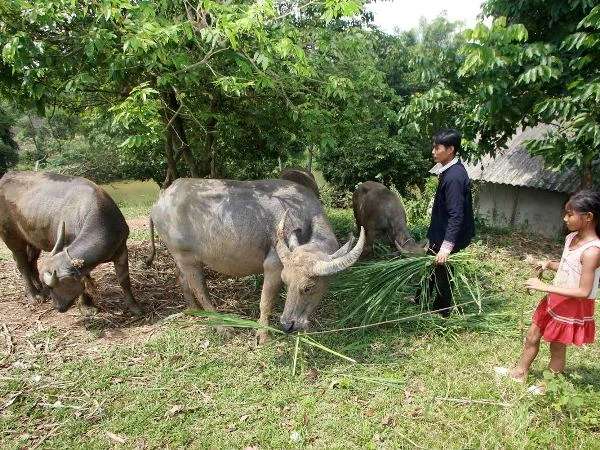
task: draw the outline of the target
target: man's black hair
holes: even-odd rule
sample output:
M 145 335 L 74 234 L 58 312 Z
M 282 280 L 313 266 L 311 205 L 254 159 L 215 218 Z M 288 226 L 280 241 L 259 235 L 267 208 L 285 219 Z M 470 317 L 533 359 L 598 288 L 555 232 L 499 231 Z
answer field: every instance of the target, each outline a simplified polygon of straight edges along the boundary
M 454 129 L 450 129 L 442 128 L 433 135 L 431 140 L 433 145 L 440 144 L 446 146 L 453 146 L 455 151 L 455 155 L 458 155 L 461 150 L 461 134 L 458 130 Z

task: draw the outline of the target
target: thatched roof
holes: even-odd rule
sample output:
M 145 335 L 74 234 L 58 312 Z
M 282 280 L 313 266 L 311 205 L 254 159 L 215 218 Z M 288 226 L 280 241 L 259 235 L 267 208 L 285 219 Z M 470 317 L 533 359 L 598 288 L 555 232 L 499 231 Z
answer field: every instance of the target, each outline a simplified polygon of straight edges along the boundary
M 556 171 L 544 170 L 544 159 L 540 156 L 532 157 L 522 143 L 526 140 L 541 138 L 547 126 L 538 126 L 533 128 L 528 128 L 518 133 L 507 143 L 508 148 L 499 150 L 494 158 L 486 156 L 478 164 L 464 164 L 471 179 L 485 182 L 535 188 L 567 193 L 573 193 L 580 189 L 580 176 L 574 169 Z M 592 189 L 600 190 L 600 180 L 596 178 Z

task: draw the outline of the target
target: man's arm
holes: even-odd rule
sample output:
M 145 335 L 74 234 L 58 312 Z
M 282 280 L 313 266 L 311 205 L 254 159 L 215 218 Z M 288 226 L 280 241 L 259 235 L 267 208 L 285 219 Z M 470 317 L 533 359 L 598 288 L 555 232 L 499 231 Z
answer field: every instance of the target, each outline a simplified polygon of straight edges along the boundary
M 452 178 L 447 180 L 444 192 L 444 197 L 446 206 L 448 213 L 448 224 L 443 242 L 436 258 L 436 263 L 443 264 L 447 262 L 448 256 L 452 251 L 458 238 L 464 219 L 464 205 L 465 201 L 464 188 L 464 184 L 460 178 Z

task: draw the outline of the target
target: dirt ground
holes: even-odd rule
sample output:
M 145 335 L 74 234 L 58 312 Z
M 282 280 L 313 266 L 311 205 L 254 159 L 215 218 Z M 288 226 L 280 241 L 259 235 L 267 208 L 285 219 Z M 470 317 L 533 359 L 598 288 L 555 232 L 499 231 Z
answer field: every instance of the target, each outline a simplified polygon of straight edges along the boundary
M 79 351 L 96 351 L 103 346 L 117 344 L 128 345 L 149 339 L 164 326 L 164 319 L 185 310 L 185 302 L 176 277 L 174 262 L 163 245 L 157 245 L 157 255 L 152 266 L 146 268 L 144 260 L 149 254 L 149 241 L 130 241 L 128 245 L 132 288 L 134 295 L 144 308 L 145 314 L 140 317 L 132 316 L 125 306 L 123 294 L 116 277 L 112 263 L 100 265 L 91 273 L 97 287 L 93 295 L 98 313 L 90 318 L 83 318 L 76 304 L 64 314 L 53 309 L 50 299 L 32 306 L 27 301 L 21 277 L 12 258 L 0 262 L 0 354 L 46 352 L 69 348 Z M 246 280 L 230 280 L 208 271 L 207 283 L 213 297 L 219 300 L 219 311 L 244 313 L 238 310 L 241 298 L 259 298 L 260 292 Z M 128 220 L 131 231 L 148 228 L 147 219 Z M 6 247 L 0 247 L 0 253 L 9 253 Z M 43 339 L 51 332 L 53 339 Z

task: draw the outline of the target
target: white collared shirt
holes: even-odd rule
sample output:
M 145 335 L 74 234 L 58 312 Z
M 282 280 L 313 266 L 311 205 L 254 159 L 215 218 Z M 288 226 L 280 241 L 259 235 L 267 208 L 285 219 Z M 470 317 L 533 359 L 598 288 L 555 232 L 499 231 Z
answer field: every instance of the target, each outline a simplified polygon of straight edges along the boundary
M 441 163 L 438 163 L 432 167 L 429 171 L 431 173 L 439 176 L 440 175 L 446 170 L 452 166 L 458 163 L 459 161 L 458 157 L 454 157 L 450 162 L 445 165 L 442 166 Z

